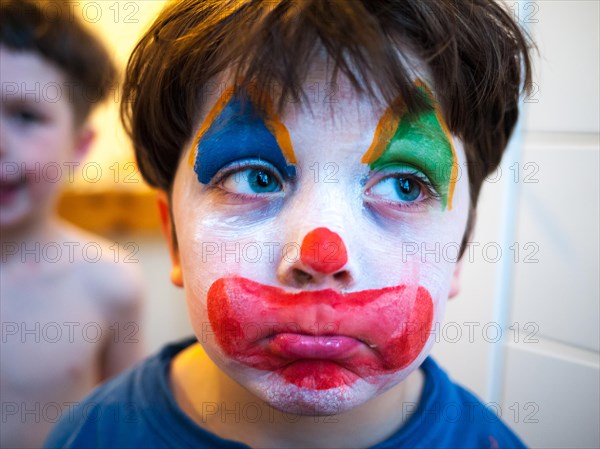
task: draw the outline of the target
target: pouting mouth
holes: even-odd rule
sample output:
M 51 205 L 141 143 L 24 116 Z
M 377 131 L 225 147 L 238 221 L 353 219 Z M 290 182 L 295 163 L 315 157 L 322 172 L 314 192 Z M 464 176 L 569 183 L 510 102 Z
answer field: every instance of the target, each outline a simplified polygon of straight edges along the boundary
M 360 340 L 350 336 L 335 335 L 319 336 L 303 334 L 287 333 L 277 333 L 267 340 L 266 345 L 266 350 L 273 355 L 290 360 L 320 360 L 341 361 L 349 359 L 361 351 L 361 348 L 365 348 L 365 344 Z
M 348 293 L 342 293 L 332 290 L 304 291 L 296 293 L 288 293 L 277 287 L 263 285 L 245 278 L 219 278 L 210 288 L 208 294 L 208 315 L 216 341 L 227 355 L 259 368 L 277 366 L 282 362 L 297 359 L 323 359 L 344 360 L 343 365 L 367 365 L 363 371 L 382 370 L 394 370 L 407 366 L 420 352 L 425 343 L 422 330 L 430 330 L 433 314 L 433 302 L 427 290 L 421 286 L 402 285 Z
M 371 338 L 359 319 L 354 316 L 349 318 L 348 313 L 340 313 L 333 308 L 326 304 L 313 304 L 313 305 L 293 310 L 284 310 L 272 311 L 270 318 L 259 317 L 234 324 L 228 319 L 216 319 L 211 323 L 215 332 L 230 341 L 237 340 L 239 344 L 264 346 L 274 339 L 284 336 L 289 340 L 316 341 L 324 341 L 334 344 L 339 340 L 352 339 L 374 350 L 378 348 L 377 343 Z

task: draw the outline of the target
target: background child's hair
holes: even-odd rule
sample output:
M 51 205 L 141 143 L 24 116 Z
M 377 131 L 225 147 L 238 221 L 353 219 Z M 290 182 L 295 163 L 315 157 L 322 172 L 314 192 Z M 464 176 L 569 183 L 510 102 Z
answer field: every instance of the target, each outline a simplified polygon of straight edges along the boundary
M 431 72 L 435 94 L 442 108 L 451 132 L 463 140 L 469 164 L 471 211 L 465 240 L 469 235 L 482 182 L 498 165 L 518 116 L 519 97 L 524 86 L 530 85 L 529 39 L 502 7 L 491 0 L 329 0 L 246 0 L 242 1 L 186 0 L 168 5 L 137 45 L 128 63 L 121 114 L 124 124 L 132 138 L 141 171 L 151 185 L 170 191 L 177 166 L 185 144 L 192 136 L 209 82 L 224 69 L 233 69 L 233 76 L 267 93 L 277 84 L 281 89 L 278 102 L 280 110 L 286 101 L 306 101 L 302 87 L 318 50 L 325 50 L 333 68 L 331 82 L 340 71 L 349 78 L 358 91 L 373 98 L 380 94 L 391 106 L 399 94 L 410 111 L 417 111 L 424 106 L 411 78 L 402 49 L 423 61 Z
M 76 122 L 82 124 L 96 104 L 106 98 L 109 91 L 116 83 L 116 70 L 104 46 L 77 18 L 77 14 L 65 1 L 37 1 L 27 0 L 9 1 L 1 0 L 0 5 L 0 44 L 16 51 L 26 51 L 35 52 L 58 67 L 64 74 L 69 85 L 62 90 L 63 94 L 68 96 L 73 105 Z

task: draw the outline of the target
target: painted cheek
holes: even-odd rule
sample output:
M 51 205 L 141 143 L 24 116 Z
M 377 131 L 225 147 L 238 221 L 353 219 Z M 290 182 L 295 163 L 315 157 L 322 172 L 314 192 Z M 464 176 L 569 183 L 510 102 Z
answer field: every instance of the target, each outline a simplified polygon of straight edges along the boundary
M 335 272 L 342 268 L 347 262 L 347 250 L 340 236 L 336 233 L 324 227 L 320 227 L 309 232 L 304 238 L 301 246 L 300 253 L 301 261 L 310 268 L 318 272 L 326 274 L 330 274 Z
M 407 367 L 418 357 L 428 339 L 433 318 L 433 304 L 430 294 L 424 287 L 400 286 L 342 294 L 332 290 L 306 291 L 292 294 L 275 287 L 259 284 L 244 278 L 221 278 L 211 285 L 208 294 L 208 315 L 217 342 L 225 354 L 238 362 L 257 369 L 279 373 L 288 383 L 301 387 L 319 390 L 350 386 L 360 378 L 377 385 L 379 375 L 394 373 Z

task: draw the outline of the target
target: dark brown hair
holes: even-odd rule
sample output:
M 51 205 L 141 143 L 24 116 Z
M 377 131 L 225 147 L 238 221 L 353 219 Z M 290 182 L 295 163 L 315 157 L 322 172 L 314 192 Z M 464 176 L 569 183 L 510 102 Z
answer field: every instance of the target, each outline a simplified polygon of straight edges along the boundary
M 73 104 L 76 122 L 80 124 L 87 118 L 90 112 L 97 103 L 106 97 L 109 91 L 116 81 L 116 70 L 106 50 L 99 40 L 78 20 L 76 15 L 65 1 L 37 1 L 27 0 L 11 1 L 1 0 L 0 5 L 0 44 L 17 51 L 29 51 L 38 53 L 48 61 L 60 68 L 70 84 L 65 92 Z
M 481 186 L 485 178 L 498 166 L 518 116 L 519 97 L 524 87 L 530 85 L 529 39 L 502 7 L 492 0 L 220 0 L 182 0 L 166 7 L 136 47 L 128 63 L 121 114 L 124 124 L 132 139 L 141 171 L 151 185 L 169 192 L 183 147 L 193 134 L 202 100 L 201 90 L 222 70 L 234 68 L 236 78 L 268 89 L 273 84 L 281 87 L 278 105 L 281 110 L 285 99 L 304 100 L 302 86 L 312 61 L 319 50 L 324 49 L 333 67 L 332 82 L 340 72 L 347 76 L 359 92 L 371 96 L 380 93 L 390 106 L 399 95 L 410 111 L 418 111 L 424 105 L 398 50 L 406 49 L 426 64 L 432 74 L 433 86 L 451 132 L 463 140 L 469 165 L 471 211 L 465 239 L 469 235 Z

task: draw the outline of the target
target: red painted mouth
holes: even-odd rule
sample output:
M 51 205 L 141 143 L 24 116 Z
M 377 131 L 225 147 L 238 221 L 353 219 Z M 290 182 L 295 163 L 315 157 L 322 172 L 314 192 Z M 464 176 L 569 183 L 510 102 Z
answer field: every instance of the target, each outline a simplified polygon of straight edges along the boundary
M 208 293 L 208 314 L 216 340 L 227 355 L 239 362 L 258 369 L 278 372 L 289 382 L 302 387 L 317 389 L 325 389 L 350 385 L 360 378 L 367 380 L 373 376 L 390 373 L 405 368 L 417 358 L 427 341 L 433 318 L 433 304 L 431 296 L 424 287 L 403 285 L 343 294 L 332 289 L 289 293 L 279 288 L 260 284 L 245 278 L 233 277 L 219 279 L 212 284 Z

